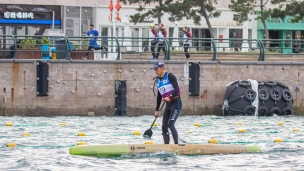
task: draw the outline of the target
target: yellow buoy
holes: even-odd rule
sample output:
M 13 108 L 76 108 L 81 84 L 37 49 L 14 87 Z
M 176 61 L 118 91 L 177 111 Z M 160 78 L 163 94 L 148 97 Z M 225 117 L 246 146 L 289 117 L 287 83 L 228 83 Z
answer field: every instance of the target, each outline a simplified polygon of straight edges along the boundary
M 61 128 L 62 127 L 66 127 L 67 126 L 66 123 L 60 123 Z
M 200 127 L 200 124 L 199 123 L 195 123 L 194 126 Z
M 140 132 L 139 131 L 135 131 L 134 133 L 133 131 L 133 135 L 140 135 Z
M 276 143 L 280 143 L 284 141 L 283 140 L 279 138 L 277 138 L 273 141 Z
M 278 123 L 279 126 L 283 126 L 284 124 L 285 123 L 281 121 L 279 122 Z
M 14 125 L 10 122 L 6 122 L 6 124 L 4 125 L 8 126 L 12 126 Z
M 25 136 L 29 137 L 30 135 L 30 133 L 26 132 L 25 133 L 24 131 L 23 136 Z
M 77 145 L 86 145 L 86 142 L 78 142 Z
M 245 133 L 247 131 L 243 129 L 241 129 L 237 131 L 240 133 Z
M 215 139 L 210 139 L 208 142 L 212 144 L 218 144 L 218 141 Z
M 15 147 L 18 146 L 14 143 L 9 143 L 8 142 L 7 147 Z
M 189 134 L 190 134 L 194 133 L 191 131 L 186 132 Z
M 293 132 L 300 132 L 300 129 L 299 128 L 295 128 L 294 127 Z
M 94 112 L 88 112 L 88 116 L 92 116 L 90 117 L 94 116 Z
M 242 125 L 242 122 L 238 122 L 237 125 Z
M 159 125 L 156 123 L 153 124 L 154 128 L 155 127 Z
M 154 142 L 152 141 L 149 141 L 145 142 L 145 144 L 154 144 Z
M 79 132 L 78 135 L 79 136 L 85 136 L 87 135 L 83 132 Z

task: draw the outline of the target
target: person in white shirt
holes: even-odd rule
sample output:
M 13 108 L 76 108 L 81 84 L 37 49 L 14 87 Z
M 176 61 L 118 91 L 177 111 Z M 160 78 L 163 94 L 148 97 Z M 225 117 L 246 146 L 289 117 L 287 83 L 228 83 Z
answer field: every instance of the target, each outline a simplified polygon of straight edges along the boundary
M 162 23 L 159 23 L 159 30 L 158 39 L 159 39 L 157 52 L 156 56 L 156 60 L 158 60 L 159 53 L 161 49 L 163 50 L 164 54 L 164 56 L 166 56 L 166 52 L 164 38 L 166 38 L 167 34 L 167 32 Z
M 184 37 L 183 41 L 184 51 L 187 61 L 188 60 L 190 59 L 190 55 L 188 51 L 189 49 L 189 45 L 190 47 L 192 35 L 186 26 L 184 26 L 183 29 Z
M 155 47 L 155 46 L 157 43 L 157 38 L 156 40 L 157 32 L 155 28 L 154 24 L 150 24 L 149 28 L 150 28 L 149 36 L 151 43 L 151 44 L 152 60 L 156 60 Z

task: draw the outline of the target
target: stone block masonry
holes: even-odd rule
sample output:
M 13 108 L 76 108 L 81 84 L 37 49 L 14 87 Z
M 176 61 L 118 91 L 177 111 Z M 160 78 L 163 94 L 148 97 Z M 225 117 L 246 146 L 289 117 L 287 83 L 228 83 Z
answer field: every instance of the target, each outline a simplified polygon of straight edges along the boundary
M 94 116 L 114 116 L 114 80 L 127 80 L 127 116 L 153 115 L 156 103 L 156 98 L 153 94 L 153 79 L 155 76 L 154 70 L 151 70 L 155 61 L 62 61 L 58 60 L 49 62 L 49 91 L 48 96 L 36 96 L 36 61 L 32 60 L 0 60 L 0 115 L 4 115 L 11 116 L 15 115 L 30 116 L 64 116 L 72 115 L 77 116 L 87 116 L 89 112 L 94 112 Z M 304 110 L 303 105 L 304 99 L 302 91 L 304 87 L 303 73 L 304 63 L 248 62 L 222 62 L 200 61 L 200 96 L 188 96 L 189 84 L 189 67 L 187 62 L 181 61 L 165 61 L 166 65 L 166 70 L 173 73 L 177 76 L 182 91 L 183 109 L 181 115 L 221 115 L 221 107 L 226 89 L 226 85 L 233 81 L 243 79 L 254 79 L 264 81 L 279 81 L 288 85 L 294 98 L 293 113 L 301 116 Z M 294 86 L 299 87 L 298 91 L 294 91 Z

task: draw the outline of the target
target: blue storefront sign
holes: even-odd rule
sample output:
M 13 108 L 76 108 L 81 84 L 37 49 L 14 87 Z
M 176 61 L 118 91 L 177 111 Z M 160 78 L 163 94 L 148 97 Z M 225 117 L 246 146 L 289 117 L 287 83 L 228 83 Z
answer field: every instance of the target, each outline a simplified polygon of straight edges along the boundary
M 61 23 L 61 6 L 54 6 L 48 5 L 50 6 L 24 5 L 9 5 L 1 4 L 0 7 L 0 24 L 12 24 L 39 25 L 50 25 L 52 24 L 53 12 L 55 13 L 55 19 L 54 24 L 56 25 L 60 25 Z

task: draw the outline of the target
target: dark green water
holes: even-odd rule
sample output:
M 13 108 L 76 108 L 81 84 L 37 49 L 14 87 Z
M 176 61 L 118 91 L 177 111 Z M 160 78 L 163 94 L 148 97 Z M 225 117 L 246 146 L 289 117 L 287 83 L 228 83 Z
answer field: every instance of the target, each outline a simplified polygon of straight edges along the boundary
M 229 143 L 236 144 L 251 144 L 259 146 L 263 152 L 259 153 L 247 154 L 231 154 L 188 156 L 178 155 L 161 152 L 151 154 L 147 154 L 128 156 L 124 156 L 117 158 L 101 158 L 93 157 L 73 156 L 68 153 L 69 148 L 81 141 L 91 144 L 107 144 L 130 143 L 142 144 L 148 141 L 152 141 L 159 144 L 163 143 L 161 132 L 161 118 L 156 122 L 159 126 L 153 128 L 153 135 L 151 140 L 146 139 L 142 137 L 143 132 L 148 129 L 154 118 L 152 116 L 130 117 L 54 117 L 50 118 L 44 117 L 0 117 L 0 170 L 131 170 L 208 170 L 304 170 L 304 136 L 303 132 L 293 132 L 293 128 L 298 128 L 302 131 L 304 127 L 303 117 L 297 117 L 293 116 L 283 117 L 276 116 L 272 117 L 246 117 L 242 116 L 234 117 L 204 116 L 180 116 L 176 124 L 179 134 L 182 139 L 192 143 L 208 143 L 208 139 L 217 139 L 220 143 L 225 144 Z M 17 144 L 17 148 L 7 148 L 6 144 L 12 142 Z M 280 138 L 285 142 L 281 143 L 273 143 L 274 138 Z M 89 136 L 81 137 L 77 136 L 78 132 L 84 132 Z M 138 136 L 131 135 L 135 131 L 140 131 L 142 135 Z M 5 122 L 13 122 L 13 127 L 5 126 Z M 247 133 L 238 133 L 238 129 L 245 129 Z M 31 137 L 23 137 L 24 132 L 30 133 Z M 67 127 L 61 127 L 59 123 L 66 123 Z M 200 123 L 202 127 L 195 127 L 194 123 Z M 280 121 L 284 122 L 284 126 L 277 126 Z M 242 122 L 242 125 L 237 125 L 238 122 Z

